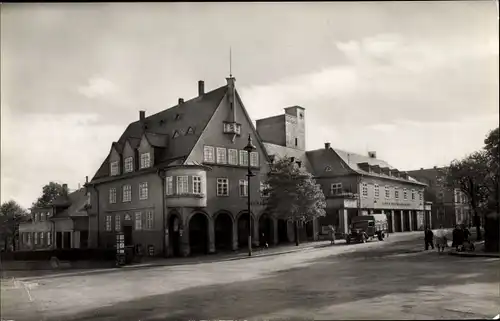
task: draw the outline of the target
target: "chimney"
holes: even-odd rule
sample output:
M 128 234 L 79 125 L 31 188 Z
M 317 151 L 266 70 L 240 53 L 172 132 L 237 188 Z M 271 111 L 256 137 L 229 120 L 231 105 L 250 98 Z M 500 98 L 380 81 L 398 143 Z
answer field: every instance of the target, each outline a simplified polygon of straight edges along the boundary
M 326 149 L 330 149 L 331 144 L 328 142 L 327 142 L 324 144 L 325 148 Z
M 82 189 L 81 188 L 81 184 L 79 182 L 78 184 L 78 190 Z
M 145 117 L 145 111 L 141 110 L 140 112 L 139 110 L 140 120 L 140 121 L 144 121 Z
M 199 96 L 200 96 L 204 95 L 205 91 L 204 93 L 204 82 L 205 81 L 202 80 L 198 81 L 198 92 Z
M 437 166 L 432 167 L 435 169 L 437 169 Z
M 86 176 L 86 184 L 88 184 L 88 176 Z
M 421 171 L 425 169 L 424 168 L 420 168 Z
M 184 103 L 184 99 L 183 98 L 179 98 L 178 101 L 178 105 L 180 105 Z
M 62 186 L 63 192 L 63 194 L 67 195 L 68 193 L 68 186 L 67 184 L 63 184 Z
M 374 151 L 369 151 L 368 154 L 369 158 L 376 158 L 376 152 Z

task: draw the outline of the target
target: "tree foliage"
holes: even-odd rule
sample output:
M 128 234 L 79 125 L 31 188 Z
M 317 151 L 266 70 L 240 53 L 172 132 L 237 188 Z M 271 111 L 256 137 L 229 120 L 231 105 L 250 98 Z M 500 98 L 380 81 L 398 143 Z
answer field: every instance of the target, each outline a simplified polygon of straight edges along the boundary
M 472 210 L 474 214 L 478 237 L 481 238 L 479 217 L 480 213 L 484 214 L 494 209 L 498 214 L 499 192 L 499 157 L 498 153 L 499 149 L 499 129 L 497 128 L 490 132 L 484 142 L 485 146 L 482 150 L 475 152 L 460 160 L 454 160 L 446 170 L 445 181 L 445 186 L 452 190 L 456 188 L 460 190 L 467 195 Z
M 63 194 L 63 187 L 61 184 L 54 182 L 49 182 L 48 184 L 43 187 L 42 194 L 37 200 L 37 201 L 32 204 L 33 207 L 46 207 L 51 205 L 52 201 L 53 201 L 59 196 Z
M 14 245 L 15 243 L 14 241 L 18 234 L 19 223 L 24 219 L 28 217 L 28 212 L 23 208 L 15 201 L 11 200 L 2 204 L 0 207 L 0 234 L 4 242 L 5 249 L 11 244 Z
M 311 174 L 300 170 L 297 165 L 288 158 L 283 158 L 274 162 L 270 166 L 270 171 L 267 177 L 266 183 L 267 187 L 265 191 L 268 195 L 266 205 L 278 218 L 300 222 L 307 222 L 312 220 L 317 217 L 325 215 L 326 202 L 325 197 L 320 187 L 313 178 Z

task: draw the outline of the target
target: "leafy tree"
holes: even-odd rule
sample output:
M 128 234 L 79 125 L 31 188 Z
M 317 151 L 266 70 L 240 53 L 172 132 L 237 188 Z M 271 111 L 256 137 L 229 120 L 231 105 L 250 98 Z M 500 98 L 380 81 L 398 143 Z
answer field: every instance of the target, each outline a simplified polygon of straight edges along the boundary
M 325 214 L 326 203 L 324 195 L 320 186 L 316 183 L 311 174 L 300 170 L 297 165 L 288 158 L 283 158 L 270 164 L 270 171 L 267 176 L 265 192 L 268 196 L 266 200 L 266 205 L 279 219 L 290 220 L 294 223 L 294 232 L 296 245 L 299 245 L 298 232 L 298 226 L 299 222 L 305 223 Z
M 58 196 L 62 195 L 64 191 L 62 185 L 55 182 L 49 182 L 48 184 L 43 187 L 43 189 L 42 196 L 37 199 L 38 200 L 31 205 L 34 207 L 45 207 L 50 206 L 52 201 L 54 201 Z
M 485 178 L 490 175 L 488 164 L 488 159 L 487 154 L 483 151 L 479 151 L 468 156 L 461 160 L 454 160 L 446 170 L 445 184 L 450 190 L 458 189 L 467 195 L 471 208 L 474 214 L 474 224 L 476 227 L 478 240 L 482 238 L 481 233 L 480 226 L 479 211 L 487 202 L 489 195 L 489 189 L 486 183 Z
M 499 174 L 500 168 L 499 149 L 500 139 L 499 128 L 497 127 L 496 129 L 492 130 L 484 141 L 485 144 L 484 149 L 487 159 L 487 165 L 489 169 L 488 173 L 485 177 L 485 184 L 489 191 L 490 198 L 488 205 L 488 210 L 494 210 L 498 213 L 500 212 L 499 207 L 500 199 L 500 172 Z
M 18 235 L 19 224 L 22 220 L 28 216 L 28 212 L 23 208 L 15 201 L 11 200 L 2 204 L 0 207 L 0 234 L 4 241 L 4 249 L 6 252 L 11 243 L 15 251 L 15 241 Z

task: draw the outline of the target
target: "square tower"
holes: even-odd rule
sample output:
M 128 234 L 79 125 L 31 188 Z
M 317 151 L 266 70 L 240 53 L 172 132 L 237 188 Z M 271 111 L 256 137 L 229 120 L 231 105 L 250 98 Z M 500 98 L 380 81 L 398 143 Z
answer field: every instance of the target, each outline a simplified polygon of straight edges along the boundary
M 286 147 L 302 150 L 305 150 L 305 108 L 298 106 L 294 106 L 283 109 L 285 110 L 285 135 Z

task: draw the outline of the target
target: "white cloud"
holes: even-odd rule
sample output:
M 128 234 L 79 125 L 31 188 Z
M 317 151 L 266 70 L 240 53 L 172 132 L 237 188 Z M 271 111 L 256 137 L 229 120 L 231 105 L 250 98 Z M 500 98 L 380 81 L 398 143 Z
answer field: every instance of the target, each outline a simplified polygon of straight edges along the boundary
M 87 85 L 78 87 L 78 92 L 83 95 L 89 98 L 94 98 L 103 96 L 112 95 L 118 93 L 118 87 L 114 83 L 107 79 L 97 76 L 96 76 L 89 79 Z
M 72 188 L 77 188 L 78 183 L 84 183 L 86 176 L 92 177 L 109 151 L 111 142 L 116 140 L 123 130 L 122 126 L 90 126 L 89 123 L 98 120 L 98 115 L 80 114 L 67 114 L 62 116 L 45 114 L 36 114 L 16 116 L 11 110 L 2 106 L 1 129 L 2 133 L 1 168 L 1 200 L 14 199 L 27 208 L 40 194 L 43 186 L 50 181 L 55 181 L 68 184 Z

